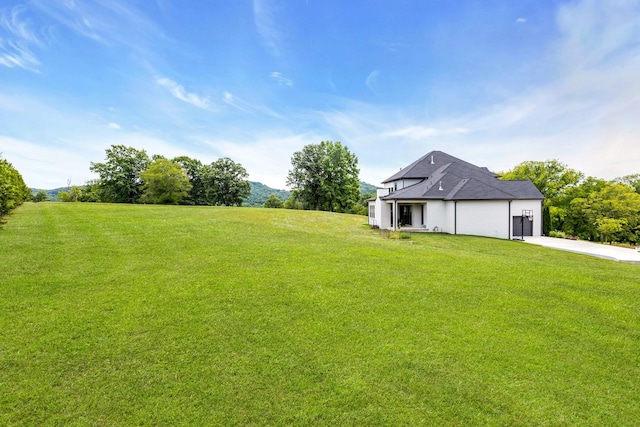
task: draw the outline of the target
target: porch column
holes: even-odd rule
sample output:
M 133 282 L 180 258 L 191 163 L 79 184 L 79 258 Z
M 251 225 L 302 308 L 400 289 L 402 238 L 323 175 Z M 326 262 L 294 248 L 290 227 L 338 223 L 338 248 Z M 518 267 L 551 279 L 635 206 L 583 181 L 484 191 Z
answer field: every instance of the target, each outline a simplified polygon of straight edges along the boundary
M 397 200 L 394 200 L 393 205 L 393 231 L 397 231 L 397 226 L 398 222 L 397 219 L 398 213 L 398 209 Z

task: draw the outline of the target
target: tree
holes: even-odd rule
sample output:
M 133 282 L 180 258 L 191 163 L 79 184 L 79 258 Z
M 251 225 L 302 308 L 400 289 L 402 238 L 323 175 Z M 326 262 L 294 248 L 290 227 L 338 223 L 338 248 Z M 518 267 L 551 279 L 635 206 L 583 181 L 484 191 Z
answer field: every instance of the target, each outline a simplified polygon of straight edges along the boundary
M 71 194 L 67 191 L 59 191 L 56 197 L 58 201 L 63 202 L 71 202 L 70 195 Z
M 585 215 L 589 219 L 591 224 L 598 229 L 601 234 L 601 241 L 604 236 L 615 241 L 637 242 L 640 237 L 640 195 L 627 185 L 619 184 L 612 184 L 605 187 L 600 191 L 590 194 L 585 205 Z
M 568 217 L 571 219 L 565 227 L 580 238 L 591 240 L 601 240 L 635 242 L 640 241 L 640 195 L 627 185 L 621 184 L 608 184 L 601 190 L 590 193 L 587 197 L 574 199 L 571 203 Z
M 81 202 L 97 202 L 101 201 L 100 193 L 101 193 L 99 184 L 99 180 L 90 180 L 86 182 L 83 190 L 78 199 Z
M 186 173 L 179 164 L 165 158 L 157 157 L 141 175 L 140 174 L 143 184 L 143 193 L 140 200 L 145 203 L 162 204 L 178 204 L 183 198 L 187 197 L 191 184 Z
M 233 161 L 228 158 L 221 158 L 205 167 L 203 175 L 204 191 L 207 205 L 240 206 L 244 198 L 248 196 L 251 189 L 249 181 L 247 180 L 248 174 L 242 165 Z
M 287 185 L 292 188 L 296 198 L 307 209 L 346 212 L 352 205 L 358 201 L 360 183 L 358 178 L 357 157 L 339 142 L 323 141 L 319 144 L 309 144 L 300 151 L 294 153 L 291 160 L 292 166 L 287 178 Z
M 187 196 L 181 202 L 182 204 L 193 205 L 207 205 L 206 193 L 206 189 L 204 181 L 205 167 L 199 160 L 190 158 L 186 156 L 181 156 L 173 159 L 173 161 L 179 164 L 185 171 L 189 179 L 191 186 Z
M 614 182 L 624 184 L 629 186 L 635 190 L 636 192 L 640 194 L 640 174 L 630 174 L 632 175 L 628 175 L 618 178 L 615 179 Z
M 282 208 L 283 206 L 283 201 L 274 194 L 271 194 L 268 199 L 264 202 L 263 207 L 268 208 Z
M 531 180 L 538 189 L 545 197 L 545 199 L 552 199 L 558 196 L 567 188 L 575 185 L 579 183 L 583 177 L 582 173 L 569 168 L 564 164 L 557 160 L 553 159 L 542 162 L 540 161 L 526 161 L 518 165 L 512 170 L 502 174 L 501 179 L 510 180 L 526 179 Z
M 556 198 L 562 195 L 566 189 L 576 185 L 581 181 L 584 175 L 582 173 L 569 168 L 564 164 L 559 161 L 554 159 L 545 161 L 526 161 L 518 165 L 513 169 L 505 173 L 501 174 L 501 179 L 508 180 L 530 180 L 535 185 L 545 198 L 543 206 L 543 219 L 544 233 L 546 234 L 554 228 L 553 219 L 551 215 L 550 207 L 554 204 Z
M 38 191 L 38 193 L 32 196 L 32 200 L 36 203 L 45 201 L 49 201 L 49 198 L 47 194 L 44 190 L 43 191 L 42 189 Z
M 577 185 L 565 189 L 562 194 L 552 200 L 549 207 L 550 217 L 550 225 L 552 230 L 561 230 L 570 235 L 577 236 L 586 232 L 586 236 L 592 233 L 586 230 L 593 227 L 589 224 L 584 222 L 582 212 L 578 212 L 575 208 L 576 204 L 572 207 L 572 202 L 575 200 L 585 199 L 591 194 L 601 190 L 610 183 L 602 179 L 592 177 L 588 177 Z
M 82 190 L 81 188 L 74 185 L 70 187 L 69 196 L 71 202 L 79 202 L 82 196 Z
M 617 241 L 617 235 L 622 234 L 627 224 L 627 220 L 623 218 L 622 219 L 608 218 L 603 217 L 596 219 L 596 224 L 597 228 L 601 235 L 601 241 L 605 242 L 610 241 Z
M 12 210 L 31 198 L 31 192 L 24 182 L 23 178 L 19 172 L 6 160 L 0 157 L 0 216 L 6 215 Z
M 299 191 L 297 190 L 293 190 L 292 192 L 291 190 L 289 197 L 284 201 L 283 206 L 284 209 L 299 210 L 303 210 L 304 208 L 301 202 L 300 201 Z
M 112 145 L 111 148 L 106 149 L 106 162 L 102 163 L 91 163 L 90 170 L 99 175 L 99 184 L 102 200 L 107 202 L 128 203 L 137 203 L 142 194 L 142 183 L 140 174 L 147 169 L 150 162 L 149 157 L 144 150 L 138 150 L 134 148 L 121 145 Z
M 357 203 L 351 208 L 350 213 L 367 216 L 369 211 L 369 199 L 376 199 L 376 193 L 361 193 L 360 197 Z

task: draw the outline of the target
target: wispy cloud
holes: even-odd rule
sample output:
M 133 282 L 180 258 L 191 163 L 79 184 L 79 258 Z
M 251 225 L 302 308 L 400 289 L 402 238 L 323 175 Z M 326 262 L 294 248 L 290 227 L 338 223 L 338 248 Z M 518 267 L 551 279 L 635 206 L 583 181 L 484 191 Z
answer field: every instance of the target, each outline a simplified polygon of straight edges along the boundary
M 110 129 L 119 130 L 121 129 L 121 126 L 118 124 L 114 122 L 111 122 L 107 124 Z
M 249 113 L 253 111 L 253 107 L 241 99 L 235 96 L 229 92 L 225 91 L 223 95 L 222 101 L 227 104 L 237 109 Z
M 438 136 L 454 134 L 463 134 L 468 133 L 468 129 L 461 127 L 450 129 L 438 129 L 433 127 L 429 127 L 413 125 L 401 128 L 396 130 L 383 133 L 382 136 L 387 137 L 398 137 L 402 138 L 426 140 L 426 139 Z
M 519 24 L 526 23 L 527 21 L 527 19 L 525 18 L 520 18 L 522 17 L 518 18 L 517 18 L 515 22 Z
M 70 1 L 30 0 L 32 5 L 61 24 L 84 37 L 105 45 L 120 44 L 143 52 L 146 48 L 145 44 L 153 37 L 166 39 L 158 26 L 142 12 L 127 2 L 121 0 L 99 1 Z
M 215 111 L 216 109 L 211 103 L 208 97 L 203 97 L 193 93 L 187 92 L 183 86 L 170 79 L 162 77 L 156 78 L 156 83 L 160 86 L 164 88 L 175 97 L 184 102 L 205 110 Z
M 263 114 L 274 118 L 281 119 L 283 118 L 283 116 L 268 108 L 264 106 L 252 104 L 241 98 L 226 91 L 223 94 L 222 101 L 228 105 L 238 110 L 242 111 L 246 113 L 257 114 Z
M 378 95 L 377 88 L 377 81 L 380 74 L 380 70 L 373 70 L 367 77 L 365 81 L 365 85 L 369 88 L 370 91 L 376 95 Z
M 25 8 L 21 6 L 16 6 L 11 9 L 4 9 L 0 10 L 0 65 L 10 68 L 20 68 L 36 72 L 40 63 L 32 51 L 31 47 L 43 47 L 44 44 L 39 35 L 34 31 L 30 22 L 21 16 L 25 12 Z
M 289 86 L 289 87 L 293 86 L 293 81 L 290 79 L 286 78 L 279 72 L 272 72 L 270 75 L 271 78 L 279 84 L 277 85 L 284 86 Z
M 278 6 L 275 0 L 254 0 L 253 3 L 254 21 L 256 28 L 268 50 L 276 57 L 280 55 L 280 46 L 282 39 L 281 31 L 277 21 L 277 14 Z

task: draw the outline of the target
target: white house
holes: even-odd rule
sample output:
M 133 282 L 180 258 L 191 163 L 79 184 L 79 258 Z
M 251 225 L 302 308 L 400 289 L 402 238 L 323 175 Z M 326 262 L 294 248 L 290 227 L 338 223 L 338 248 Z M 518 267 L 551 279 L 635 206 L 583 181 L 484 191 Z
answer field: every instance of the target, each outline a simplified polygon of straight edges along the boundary
M 369 225 L 385 229 L 441 232 L 453 234 L 465 234 L 510 239 L 528 236 L 540 236 L 542 232 L 542 204 L 544 197 L 530 180 L 500 180 L 498 176 L 487 169 L 476 166 L 440 151 L 432 151 L 383 181 L 384 188 L 378 189 L 376 198 L 369 201 Z

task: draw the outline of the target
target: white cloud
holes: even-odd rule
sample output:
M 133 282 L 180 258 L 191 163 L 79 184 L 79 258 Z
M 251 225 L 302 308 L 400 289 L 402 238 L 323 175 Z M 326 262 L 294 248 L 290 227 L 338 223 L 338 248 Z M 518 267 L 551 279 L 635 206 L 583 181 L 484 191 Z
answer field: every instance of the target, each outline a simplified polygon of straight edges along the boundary
M 108 127 L 112 129 L 119 130 L 121 129 L 121 126 L 116 123 L 112 122 L 110 122 L 109 124 L 108 122 Z
M 517 18 L 515 22 L 520 24 L 522 23 L 526 23 L 527 21 L 527 19 L 525 18 Z
M 250 180 L 260 182 L 273 188 L 282 189 L 286 188 L 286 177 L 291 166 L 290 159 L 294 152 L 300 150 L 306 145 L 319 143 L 323 139 L 314 133 L 293 134 L 288 130 L 281 130 L 261 131 L 251 135 L 250 140 L 235 141 L 211 139 L 203 140 L 204 143 L 214 148 L 221 157 L 228 157 L 241 164 L 247 170 Z
M 279 84 L 277 85 L 284 86 L 289 86 L 289 87 L 293 86 L 293 81 L 290 79 L 286 78 L 279 72 L 272 72 L 270 75 L 271 78 Z
M 214 111 L 215 109 L 208 97 L 202 97 L 194 93 L 187 92 L 183 86 L 170 79 L 157 77 L 156 79 L 156 83 L 170 92 L 175 97 L 184 102 L 205 110 Z
M 24 140 L 0 135 L 0 144 L 3 148 L 3 155 L 21 174 L 27 186 L 44 189 L 50 189 L 65 186 L 68 180 L 77 185 L 82 185 L 91 177 L 88 169 L 90 160 L 97 160 L 85 150 L 71 150 L 66 146 L 55 144 L 50 144 L 45 146 Z

